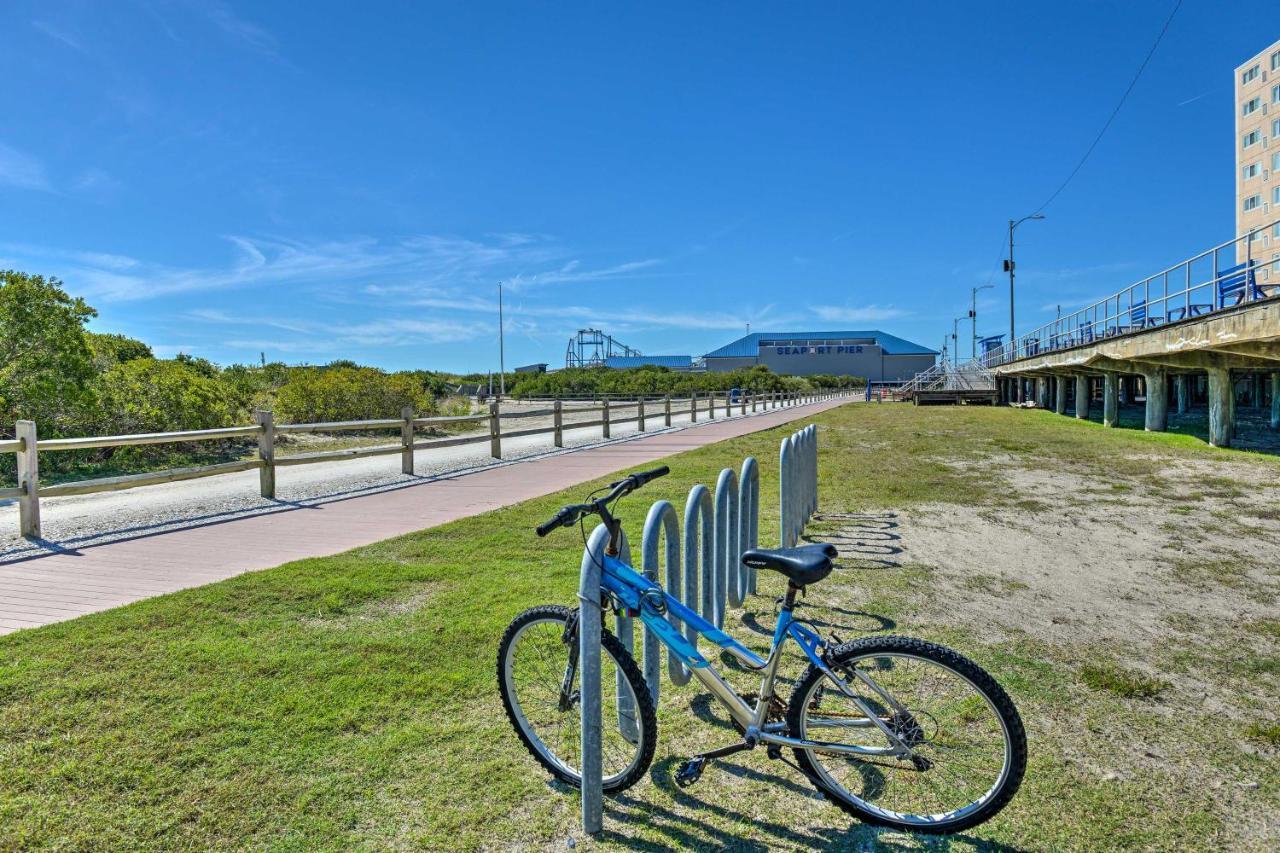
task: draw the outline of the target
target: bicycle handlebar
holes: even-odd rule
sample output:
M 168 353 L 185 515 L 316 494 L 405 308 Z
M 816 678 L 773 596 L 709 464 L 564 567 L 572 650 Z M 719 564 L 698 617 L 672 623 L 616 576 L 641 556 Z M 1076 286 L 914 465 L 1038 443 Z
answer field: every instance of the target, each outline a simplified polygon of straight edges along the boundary
M 552 518 L 535 528 L 536 535 L 543 538 L 558 527 L 571 526 L 585 515 L 600 512 L 602 508 L 614 500 L 639 488 L 649 482 L 670 472 L 669 466 L 661 466 L 654 469 L 630 475 L 611 484 L 610 494 L 586 504 L 568 505 L 559 510 Z

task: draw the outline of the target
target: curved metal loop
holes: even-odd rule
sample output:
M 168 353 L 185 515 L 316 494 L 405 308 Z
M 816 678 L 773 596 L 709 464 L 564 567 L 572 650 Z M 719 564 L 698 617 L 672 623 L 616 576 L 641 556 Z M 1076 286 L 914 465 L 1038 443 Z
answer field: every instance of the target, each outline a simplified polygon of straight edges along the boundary
M 739 558 L 736 576 L 739 602 L 744 601 L 748 594 L 756 594 L 756 570 L 747 566 L 741 562 L 740 555 L 747 550 L 755 548 L 759 545 L 759 467 L 755 457 L 747 457 L 743 463 L 739 477 Z
M 638 738 L 637 717 L 630 690 L 622 670 L 618 668 L 616 674 L 616 690 L 619 732 L 629 739 Z M 615 616 L 615 633 L 629 653 L 634 653 L 634 619 L 624 612 Z M 624 530 L 621 537 L 618 559 L 624 563 L 631 565 L 631 556 L 627 537 Z M 607 530 L 604 540 L 607 544 Z M 598 525 L 598 529 L 603 529 L 603 525 Z
M 739 607 L 743 603 L 737 587 L 737 567 L 741 561 L 739 515 L 739 492 L 737 476 L 732 468 L 724 468 L 717 479 L 714 503 L 715 527 L 715 617 L 713 623 L 718 628 L 723 628 L 727 606 Z
M 679 594 L 681 583 L 681 543 L 677 514 L 671 503 L 664 499 L 652 504 L 644 525 L 641 549 L 643 574 L 652 581 L 659 582 L 659 539 L 665 541 L 665 588 Z M 659 700 L 660 658 L 662 645 L 652 631 L 646 629 L 643 642 L 644 662 L 644 673 L 656 708 Z M 689 681 L 691 674 L 682 664 L 674 651 L 668 649 L 668 676 L 674 685 L 683 685 Z M 667 618 L 673 626 L 678 627 L 678 620 L 669 614 Z
M 683 534 L 684 588 L 683 603 L 709 620 L 713 611 L 712 607 L 714 559 L 713 508 L 711 495 L 705 486 L 698 484 L 691 489 L 685 505 Z M 691 626 L 685 626 L 686 637 L 696 646 L 699 635 Z M 699 577 L 701 577 L 701 599 L 699 599 Z
M 582 779 L 581 820 L 585 831 L 598 832 L 602 825 L 602 779 L 601 642 L 602 612 L 600 608 L 603 556 L 608 537 L 607 529 L 601 524 L 592 531 L 582 558 L 578 596 L 580 612 L 579 630 L 580 712 L 580 763 Z

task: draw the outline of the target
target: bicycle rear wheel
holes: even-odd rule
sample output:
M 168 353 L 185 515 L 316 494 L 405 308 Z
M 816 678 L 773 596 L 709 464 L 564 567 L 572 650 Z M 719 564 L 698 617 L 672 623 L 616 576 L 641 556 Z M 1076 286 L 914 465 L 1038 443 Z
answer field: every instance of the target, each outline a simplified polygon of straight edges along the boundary
M 853 755 L 815 749 L 795 749 L 797 761 L 818 789 L 838 807 L 868 823 L 927 833 L 958 832 L 985 821 L 1003 808 L 1016 793 L 1025 771 L 1027 751 L 1024 729 L 1013 702 L 993 678 L 973 662 L 946 647 L 910 638 L 890 636 L 868 638 L 839 646 L 830 653 L 829 665 L 885 725 L 913 751 L 910 759 L 884 755 Z M 791 737 L 867 747 L 887 747 L 891 741 L 877 725 L 818 668 L 811 666 L 793 692 L 787 712 Z
M 504 632 L 497 657 L 499 687 L 506 712 L 517 734 L 534 757 L 560 781 L 580 788 L 580 673 L 577 664 L 577 630 L 565 631 L 574 612 L 567 607 L 547 605 L 533 608 L 518 615 Z M 653 758 L 657 737 L 656 713 L 638 665 L 614 635 L 604 629 L 601 639 L 601 670 L 603 790 L 607 793 L 622 792 L 644 776 Z M 568 691 L 562 690 L 570 665 L 573 671 Z

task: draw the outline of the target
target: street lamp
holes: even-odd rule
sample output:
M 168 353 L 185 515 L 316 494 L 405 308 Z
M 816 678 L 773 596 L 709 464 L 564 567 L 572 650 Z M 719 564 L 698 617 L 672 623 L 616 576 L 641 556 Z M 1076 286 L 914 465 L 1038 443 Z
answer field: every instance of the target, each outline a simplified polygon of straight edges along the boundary
M 499 332 L 500 362 L 500 398 L 505 398 L 505 368 L 504 345 L 503 295 L 503 283 L 498 282 Z
M 1015 266 L 1013 258 L 1014 252 L 1014 231 L 1017 226 L 1028 220 L 1044 220 L 1044 215 L 1036 213 L 1025 217 L 1019 220 L 1009 220 L 1009 258 L 1005 261 L 1004 268 L 1009 274 L 1010 302 L 1010 333 L 1009 342 L 1012 349 L 1015 339 L 1015 324 L 1014 291 Z
M 958 342 L 958 321 L 965 318 L 963 317 L 958 317 L 953 319 L 953 330 L 951 338 L 952 342 L 952 350 L 954 358 L 958 361 L 959 357 Z
M 972 288 L 971 299 L 971 308 L 969 314 L 972 325 L 971 358 L 976 359 L 976 343 L 978 339 L 976 332 L 976 295 L 980 290 L 989 289 L 994 289 L 994 285 L 989 284 L 978 287 Z

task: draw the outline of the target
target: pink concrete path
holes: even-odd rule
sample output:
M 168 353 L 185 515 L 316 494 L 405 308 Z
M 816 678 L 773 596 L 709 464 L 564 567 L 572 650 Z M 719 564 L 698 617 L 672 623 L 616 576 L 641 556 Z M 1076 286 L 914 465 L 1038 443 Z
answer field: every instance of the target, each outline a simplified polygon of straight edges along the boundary
M 181 589 L 219 581 L 244 572 L 264 569 L 302 558 L 324 556 L 520 502 L 691 449 L 798 420 L 848 402 L 848 398 L 699 423 L 676 430 L 438 478 L 384 492 L 285 509 L 224 522 L 189 527 L 0 565 L 0 634 L 60 621 Z

